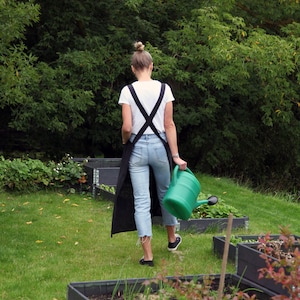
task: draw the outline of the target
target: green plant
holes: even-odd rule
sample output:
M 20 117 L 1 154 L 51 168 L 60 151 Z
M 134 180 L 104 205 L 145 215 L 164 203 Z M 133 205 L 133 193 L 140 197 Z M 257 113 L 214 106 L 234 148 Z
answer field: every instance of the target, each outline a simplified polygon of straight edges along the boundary
M 43 163 L 39 160 L 36 160 L 28 158 L 18 158 L 11 160 L 7 160 L 1 157 L 0 164 L 0 180 L 2 188 L 7 188 L 11 190 L 23 191 L 34 190 L 38 189 L 42 186 L 49 186 L 52 178 L 51 174 L 51 170 Z
M 193 210 L 191 218 L 226 218 L 228 217 L 230 213 L 232 213 L 234 217 L 240 217 L 244 216 L 241 213 L 240 214 L 236 208 L 230 205 L 226 204 L 224 200 L 219 198 L 218 203 L 214 205 L 211 206 L 207 204 L 203 205 L 200 206 Z M 204 197 L 206 196 L 201 193 L 200 192 L 199 198 L 203 199 L 203 195 Z
M 295 244 L 295 239 L 287 226 L 285 227 L 280 227 L 281 234 L 280 241 L 272 242 L 269 234 L 259 240 L 260 243 L 258 247 L 264 253 L 260 256 L 266 261 L 266 267 L 259 270 L 259 278 L 272 278 L 277 283 L 282 285 L 282 287 L 288 290 L 289 296 L 279 295 L 272 297 L 273 300 L 287 300 L 291 299 L 298 300 L 300 299 L 300 252 L 298 247 L 293 247 Z M 269 256 L 276 258 L 276 260 L 274 260 Z
M 56 187 L 60 187 L 73 186 L 77 184 L 82 184 L 86 183 L 86 174 L 83 169 L 83 164 L 78 162 L 73 161 L 72 157 L 68 154 L 65 155 L 65 156 L 60 162 L 56 163 L 52 161 L 48 164 L 52 171 L 52 176 L 53 180 L 52 184 Z
M 245 243 L 256 243 L 259 241 L 252 239 L 247 239 L 243 240 L 243 238 L 235 235 L 231 235 L 230 239 L 230 243 L 236 246 L 237 244 L 242 242 Z
M 102 189 L 112 194 L 115 194 L 116 190 L 115 192 L 115 187 L 113 186 L 109 186 L 104 184 L 100 184 L 100 189 Z
M 69 155 L 67 155 L 61 160 L 63 161 L 57 163 L 53 161 L 48 162 L 47 164 L 37 159 L 32 159 L 28 157 L 21 158 L 7 159 L 2 156 L 0 158 L 0 187 L 5 190 L 26 191 L 33 191 L 49 187 L 71 187 L 86 183 L 86 174 L 83 169 L 83 164 L 73 161 Z

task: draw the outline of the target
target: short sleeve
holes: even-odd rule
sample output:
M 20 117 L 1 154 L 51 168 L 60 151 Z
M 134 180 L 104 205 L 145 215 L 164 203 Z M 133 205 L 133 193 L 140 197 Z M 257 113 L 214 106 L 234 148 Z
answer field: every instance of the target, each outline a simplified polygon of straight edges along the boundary
M 174 96 L 170 87 L 167 83 L 166 86 L 165 93 L 164 98 L 164 99 L 166 103 L 169 102 L 170 102 L 175 100 Z
M 119 98 L 118 104 L 123 105 L 121 104 L 126 104 L 130 105 L 130 98 L 131 100 L 130 92 L 127 86 L 126 86 L 122 88 Z

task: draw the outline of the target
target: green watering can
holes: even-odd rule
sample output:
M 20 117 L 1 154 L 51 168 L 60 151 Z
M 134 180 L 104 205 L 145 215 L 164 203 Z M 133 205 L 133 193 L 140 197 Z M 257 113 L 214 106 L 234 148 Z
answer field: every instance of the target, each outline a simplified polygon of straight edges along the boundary
M 180 219 L 185 220 L 189 219 L 194 209 L 203 204 L 213 205 L 218 202 L 218 198 L 215 196 L 211 196 L 205 200 L 197 200 L 199 194 L 201 189 L 200 183 L 189 168 L 183 171 L 179 169 L 178 165 L 176 165 L 173 171 L 172 179 L 168 190 L 163 199 L 163 204 L 166 209 L 173 215 Z

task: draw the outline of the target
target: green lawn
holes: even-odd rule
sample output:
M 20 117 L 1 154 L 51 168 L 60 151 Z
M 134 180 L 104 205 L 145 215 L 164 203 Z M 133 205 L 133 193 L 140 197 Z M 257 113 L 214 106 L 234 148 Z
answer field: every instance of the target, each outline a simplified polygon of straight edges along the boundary
M 153 248 L 156 267 L 152 268 L 138 265 L 138 261 L 142 255 L 142 249 L 136 245 L 137 237 L 136 232 L 122 233 L 110 237 L 112 202 L 101 200 L 94 200 L 90 196 L 72 195 L 50 192 L 41 192 L 26 195 L 17 195 L 4 193 L 0 195 L 1 228 L 0 243 L 0 298 L 4 300 L 28 299 L 59 300 L 66 299 L 67 284 L 70 282 L 125 278 L 154 277 L 166 266 L 168 275 L 183 275 L 215 273 L 219 273 L 221 269 L 221 260 L 212 254 L 212 238 L 216 233 L 195 234 L 190 232 L 181 232 L 183 242 L 177 253 L 168 253 L 167 248 L 166 234 L 162 226 L 154 226 Z M 259 194 L 238 185 L 227 179 L 221 179 L 199 175 L 203 193 L 217 195 L 236 208 L 250 219 L 248 231 L 239 229 L 233 232 L 240 234 L 257 234 L 269 232 L 277 234 L 279 225 L 291 225 L 291 232 L 300 235 L 300 205 L 288 202 L 279 198 Z M 227 266 L 227 272 L 235 272 L 235 267 L 230 262 Z

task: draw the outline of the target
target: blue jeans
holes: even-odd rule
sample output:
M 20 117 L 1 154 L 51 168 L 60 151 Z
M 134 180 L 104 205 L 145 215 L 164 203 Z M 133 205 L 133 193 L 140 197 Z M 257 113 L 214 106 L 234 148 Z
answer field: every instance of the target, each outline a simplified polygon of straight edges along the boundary
M 175 226 L 178 220 L 163 207 L 162 202 L 164 196 L 169 186 L 171 178 L 170 169 L 166 151 L 162 141 L 154 134 L 145 134 L 135 143 L 129 162 L 129 170 L 133 188 L 135 212 L 135 221 L 139 237 L 148 236 L 152 236 L 152 223 L 150 209 L 151 209 L 150 186 L 149 180 L 150 170 L 150 165 L 153 171 L 157 188 L 157 193 L 161 208 L 162 214 L 163 225 Z M 166 140 L 165 134 L 161 132 L 161 137 Z M 130 139 L 132 141 L 135 135 L 132 135 Z

